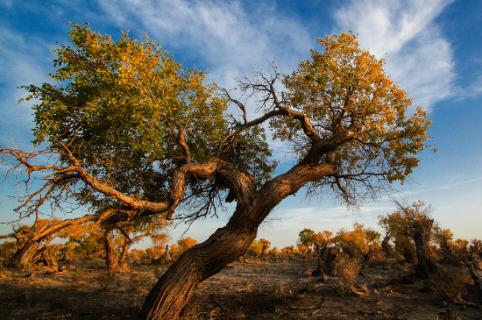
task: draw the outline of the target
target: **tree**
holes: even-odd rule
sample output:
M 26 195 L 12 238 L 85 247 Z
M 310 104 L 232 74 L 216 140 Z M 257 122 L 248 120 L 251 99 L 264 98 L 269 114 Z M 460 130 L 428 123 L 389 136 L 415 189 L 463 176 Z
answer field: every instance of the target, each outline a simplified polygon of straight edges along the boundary
M 159 280 L 146 299 L 140 316 L 145 319 L 177 319 L 189 301 L 197 285 L 243 255 L 256 236 L 259 225 L 282 200 L 306 186 L 312 195 L 332 191 L 348 204 L 353 204 L 387 187 L 393 181 L 403 182 L 418 163 L 417 155 L 425 146 L 429 122 L 422 107 L 410 112 L 411 100 L 383 71 L 383 62 L 360 48 L 354 34 L 341 34 L 320 39 L 321 51 L 311 51 L 311 58 L 301 62 L 297 70 L 282 78 L 276 71 L 271 77 L 261 74 L 240 84 L 240 89 L 259 98 L 259 117 L 249 120 L 246 105 L 226 90 L 222 96 L 214 84 L 207 83 L 202 72 L 184 69 L 150 40 L 136 41 L 125 34 L 117 41 L 95 33 L 87 27 L 74 26 L 70 34 L 73 44 L 64 46 L 56 51 L 54 83 L 26 87 L 35 103 L 35 142 L 48 145 L 48 153 L 56 155 L 57 162 L 38 165 L 32 164 L 39 154 L 6 148 L 1 150 L 5 157 L 11 157 L 29 173 L 44 174 L 46 181 L 34 198 L 27 196 L 23 210 L 34 214 L 46 199 L 72 198 L 81 203 L 91 205 L 97 216 L 107 207 L 123 210 L 113 213 L 118 219 L 135 220 L 143 216 L 157 215 L 171 220 L 180 205 L 190 214 L 178 217 L 189 221 L 213 213 L 224 202 L 237 202 L 227 226 L 217 230 L 205 241 L 185 251 Z M 276 163 L 270 160 L 271 153 L 265 135 L 266 129 L 276 139 L 289 142 L 296 156 L 295 163 L 289 170 L 275 177 L 271 176 Z M 239 107 L 240 116 L 228 113 L 228 104 Z M 284 90 L 277 90 L 281 78 Z
M 442 258 L 445 261 L 449 261 L 453 259 L 454 258 L 453 245 L 453 234 L 451 230 L 449 229 L 443 229 L 439 227 L 434 227 L 434 239 L 435 241 L 438 245 Z
M 299 232 L 299 238 L 298 243 L 299 245 L 303 245 L 305 247 L 311 252 L 313 248 L 315 241 L 315 233 L 312 229 L 306 228 Z
M 397 202 L 398 210 L 384 217 L 380 217 L 380 223 L 395 239 L 395 244 L 402 252 L 408 261 L 414 264 L 416 277 L 424 278 L 429 278 L 431 274 L 435 271 L 436 267 L 430 251 L 430 243 L 434 235 L 433 231 L 434 221 L 429 215 L 431 208 L 421 201 L 416 201 L 409 206 L 405 206 Z M 415 251 L 415 257 L 413 257 L 413 251 Z
M 256 257 L 261 257 L 266 255 L 270 252 L 269 251 L 271 244 L 267 239 L 260 238 L 262 239 L 257 240 L 253 240 L 248 249 L 247 252 L 249 254 Z
M 52 240 L 55 233 L 74 224 L 84 223 L 92 220 L 92 215 L 87 215 L 79 218 L 62 220 L 56 219 L 49 220 L 47 219 L 37 219 L 32 227 L 24 225 L 15 230 L 16 244 L 16 251 L 6 264 L 15 267 L 20 267 L 24 269 L 30 269 L 34 260 L 39 254 Z
M 259 241 L 261 245 L 261 256 L 265 256 L 269 253 L 271 245 L 271 242 L 266 239 L 262 238 Z
M 395 212 L 379 217 L 379 225 L 385 230 L 386 236 L 383 242 L 384 242 L 386 247 L 388 246 L 388 239 L 390 239 L 394 242 L 396 251 L 403 256 L 404 259 L 409 263 L 415 262 L 416 257 L 415 254 L 415 247 L 413 243 L 409 237 L 409 228 L 407 216 L 406 218 L 401 211 L 397 210 Z M 388 248 L 385 248 L 386 252 L 390 252 Z
M 380 234 L 372 229 L 366 228 L 361 224 L 355 223 L 352 230 L 346 231 L 341 229 L 337 234 L 335 238 L 335 243 L 343 248 L 343 251 L 352 257 L 357 257 L 362 258 L 367 261 L 369 257 L 369 252 L 374 250 L 374 247 L 378 247 L 379 243 Z
M 86 258 L 101 257 L 105 254 L 106 250 L 104 247 L 104 243 L 103 239 L 104 233 L 101 227 L 96 223 L 87 223 L 83 224 L 75 224 L 69 227 L 67 227 L 59 231 L 56 236 L 65 240 L 65 244 L 63 250 L 63 260 L 67 263 L 71 262 L 75 259 L 81 258 Z M 107 267 L 109 265 L 106 260 Z

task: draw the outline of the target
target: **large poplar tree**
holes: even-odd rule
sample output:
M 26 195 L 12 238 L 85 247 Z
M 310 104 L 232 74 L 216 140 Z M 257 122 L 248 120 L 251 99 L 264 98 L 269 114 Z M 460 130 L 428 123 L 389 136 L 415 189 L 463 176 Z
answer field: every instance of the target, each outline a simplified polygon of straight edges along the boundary
M 424 149 L 429 122 L 423 109 L 408 110 L 413 101 L 383 71 L 383 62 L 360 48 L 356 36 L 344 33 L 319 40 L 320 51 L 312 51 L 309 59 L 301 62 L 296 70 L 286 76 L 258 74 L 254 80 L 241 83 L 240 89 L 258 98 L 256 118 L 249 119 L 246 104 L 207 81 L 204 73 L 182 67 L 151 40 L 136 41 L 125 34 L 117 41 L 76 24 L 70 33 L 72 43 L 57 49 L 51 83 L 26 87 L 33 102 L 35 116 L 34 143 L 48 147 L 41 154 L 50 153 L 52 158 L 38 157 L 39 153 L 7 148 L 0 149 L 5 158 L 11 157 L 30 174 L 44 177 L 42 186 L 26 194 L 19 209 L 23 216 L 36 214 L 44 203 L 61 205 L 66 197 L 92 210 L 89 220 L 134 221 L 154 216 L 170 220 L 176 217 L 191 220 L 213 213 L 226 202 L 236 202 L 231 217 L 226 226 L 217 230 L 205 241 L 184 252 L 158 281 L 146 299 L 141 311 L 142 319 L 177 319 L 190 300 L 197 285 L 243 255 L 255 238 L 259 225 L 282 200 L 304 187 L 312 194 L 335 193 L 348 204 L 353 204 L 395 182 L 403 182 L 418 164 L 417 154 Z M 272 176 L 275 168 L 266 134 L 292 145 L 293 166 L 277 176 Z M 238 110 L 237 115 L 228 113 L 230 104 Z

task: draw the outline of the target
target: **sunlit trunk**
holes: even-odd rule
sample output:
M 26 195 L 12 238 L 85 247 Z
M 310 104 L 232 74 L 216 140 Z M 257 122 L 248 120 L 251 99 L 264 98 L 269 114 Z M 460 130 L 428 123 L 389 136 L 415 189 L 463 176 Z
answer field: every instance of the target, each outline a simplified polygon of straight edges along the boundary
M 110 271 L 117 271 L 118 269 L 118 262 L 116 258 L 115 247 L 115 246 L 113 238 L 112 230 L 109 230 L 104 233 L 104 238 L 105 254 L 107 269 Z
M 129 244 L 130 244 L 128 239 L 124 239 L 124 241 L 121 251 L 122 249 L 118 262 L 120 272 L 121 271 L 127 271 L 129 268 L 127 261 L 127 257 L 129 249 Z
M 217 273 L 230 263 L 235 261 L 245 253 L 256 235 L 256 230 L 247 231 L 235 230 L 226 227 L 218 230 L 206 241 L 188 250 L 181 255 L 159 280 L 146 299 L 141 311 L 141 319 L 178 319 L 181 313 L 188 304 L 197 285 L 205 279 Z
M 25 270 L 30 270 L 33 266 L 34 259 L 38 252 L 39 247 L 40 243 L 36 241 L 28 240 L 14 255 L 9 261 L 8 264 L 9 267 L 18 268 Z

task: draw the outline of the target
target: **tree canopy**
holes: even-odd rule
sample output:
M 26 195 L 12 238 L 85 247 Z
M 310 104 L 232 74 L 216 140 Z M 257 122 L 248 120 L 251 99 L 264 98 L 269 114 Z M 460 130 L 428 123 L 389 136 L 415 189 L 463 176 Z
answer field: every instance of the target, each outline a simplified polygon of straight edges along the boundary
M 162 277 L 146 299 L 142 313 L 145 319 L 176 319 L 191 296 L 196 285 L 245 253 L 256 236 L 258 227 L 275 207 L 285 198 L 307 186 L 312 194 L 323 194 L 327 187 L 348 204 L 354 204 L 396 182 L 403 182 L 418 164 L 418 154 L 424 149 L 430 122 L 422 107 L 411 111 L 412 100 L 383 70 L 383 62 L 361 48 L 355 36 L 346 32 L 319 40 L 320 50 L 312 50 L 310 58 L 302 62 L 291 74 L 282 76 L 275 70 L 272 75 L 258 74 L 254 79 L 241 82 L 238 89 L 257 98 L 256 118 L 248 120 L 248 104 L 207 80 L 204 73 L 182 67 L 153 41 L 132 39 L 125 33 L 117 40 L 94 32 L 87 26 L 74 25 L 70 34 L 71 44 L 56 49 L 51 83 L 27 86 L 27 100 L 33 100 L 35 117 L 34 144 L 46 146 L 46 151 L 32 152 L 5 147 L 0 148 L 2 158 L 16 161 L 14 167 L 25 169 L 29 178 L 32 173 L 42 176 L 42 185 L 37 189 L 27 189 L 18 210 L 25 215 L 37 214 L 46 202 L 58 207 L 67 198 L 93 210 L 88 220 L 115 223 L 151 218 L 192 220 L 208 215 L 225 202 L 236 202 L 235 209 L 227 225 L 219 229 L 204 242 L 186 250 Z M 294 156 L 294 166 L 276 176 L 267 133 L 277 140 L 290 142 Z M 235 114 L 229 112 L 229 104 L 240 110 Z M 54 157 L 38 157 L 47 153 Z
M 184 164 L 204 162 L 215 156 L 228 159 L 237 167 L 265 180 L 274 167 L 267 159 L 270 154 L 261 128 L 248 128 L 230 140 L 230 146 L 223 148 L 223 142 L 229 134 L 231 124 L 226 116 L 228 100 L 220 94 L 216 85 L 206 81 L 206 74 L 199 71 L 183 68 L 153 41 L 146 39 L 139 41 L 131 38 L 124 32 L 117 42 L 109 36 L 95 33 L 87 26 L 74 25 L 69 34 L 72 44 L 55 49 L 54 72 L 50 75 L 54 83 L 45 83 L 40 86 L 32 85 L 24 87 L 29 93 L 25 100 L 34 100 L 35 127 L 33 131 L 35 144 L 47 143 L 50 151 L 60 154 L 60 162 L 64 165 L 72 164 L 73 157 L 96 179 L 106 181 L 117 190 L 137 198 L 143 198 L 153 201 L 167 197 L 170 191 L 169 181 L 175 170 Z M 124 204 L 116 198 L 101 192 L 89 183 L 75 176 L 68 179 L 61 179 L 52 185 L 52 191 L 68 192 L 82 203 L 101 209 Z M 223 189 L 221 185 L 196 181 L 199 185 L 191 184 L 191 201 L 206 213 L 213 205 L 217 192 Z M 197 200 L 205 196 L 209 201 Z

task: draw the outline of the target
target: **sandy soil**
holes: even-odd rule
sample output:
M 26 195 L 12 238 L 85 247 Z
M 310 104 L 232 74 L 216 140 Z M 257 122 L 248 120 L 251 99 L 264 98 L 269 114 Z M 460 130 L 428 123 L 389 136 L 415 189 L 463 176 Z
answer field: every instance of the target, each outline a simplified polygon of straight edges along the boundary
M 338 288 L 338 280 L 330 277 L 326 283 L 322 283 L 320 278 L 307 276 L 308 271 L 313 268 L 313 262 L 299 258 L 288 261 L 263 261 L 257 260 L 235 263 L 200 285 L 186 315 L 188 319 L 379 319 L 482 319 L 481 297 L 468 292 L 475 304 L 469 306 L 448 304 L 438 297 L 424 281 L 405 281 L 403 266 L 396 263 L 371 263 L 365 267 L 358 279 L 360 286 L 366 288 L 367 293 L 360 297 L 343 294 Z M 101 261 L 82 262 L 82 267 L 71 267 L 61 272 L 54 273 L 39 271 L 33 273 L 0 271 L 0 319 L 133 319 L 149 289 L 166 269 L 162 266 L 135 265 L 130 272 L 111 276 L 104 269 Z

